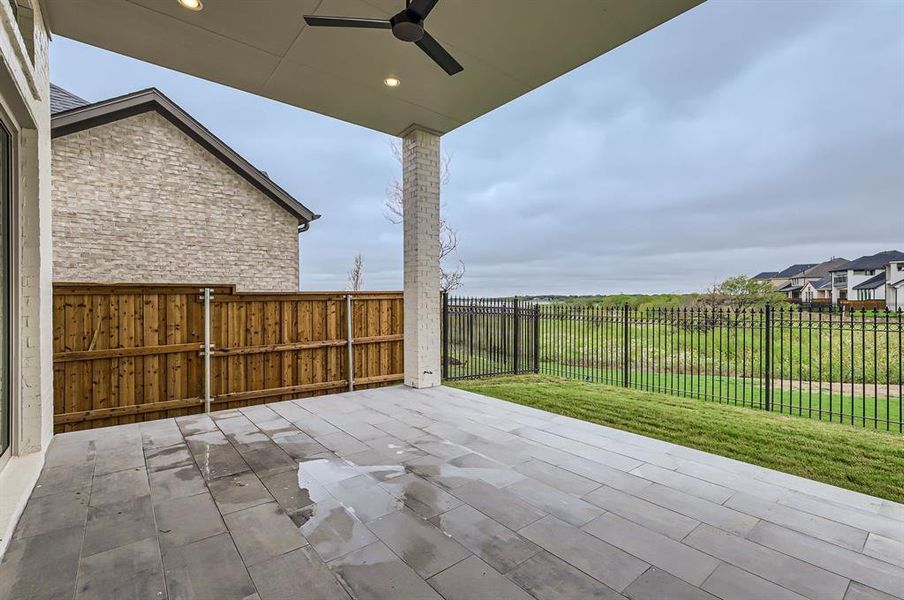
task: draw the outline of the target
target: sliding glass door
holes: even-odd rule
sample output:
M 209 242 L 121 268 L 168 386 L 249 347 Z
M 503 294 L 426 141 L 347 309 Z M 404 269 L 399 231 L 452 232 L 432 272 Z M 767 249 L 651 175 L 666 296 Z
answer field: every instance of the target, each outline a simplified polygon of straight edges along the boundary
M 10 224 L 12 191 L 11 186 L 11 134 L 0 122 L 0 467 L 10 453 L 12 420 L 11 415 L 10 374 L 10 315 L 11 279 L 10 268 L 11 228 Z

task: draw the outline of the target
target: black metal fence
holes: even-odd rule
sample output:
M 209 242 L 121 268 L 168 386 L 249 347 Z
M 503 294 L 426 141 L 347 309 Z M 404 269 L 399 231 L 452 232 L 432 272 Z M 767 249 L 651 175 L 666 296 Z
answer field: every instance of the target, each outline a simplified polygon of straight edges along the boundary
M 516 298 L 504 299 L 482 298 L 455 298 L 444 295 L 443 302 L 442 337 L 443 379 L 462 379 L 495 375 L 538 372 L 539 364 L 540 331 L 539 306 L 535 304 L 526 305 Z
M 770 306 L 738 310 L 714 308 L 631 308 L 528 303 L 511 298 L 443 298 L 443 378 L 460 379 L 508 374 L 539 373 L 672 394 L 885 430 L 904 431 L 904 386 L 902 382 L 904 314 L 883 311 L 866 311 L 842 313 L 809 311 L 792 305 Z

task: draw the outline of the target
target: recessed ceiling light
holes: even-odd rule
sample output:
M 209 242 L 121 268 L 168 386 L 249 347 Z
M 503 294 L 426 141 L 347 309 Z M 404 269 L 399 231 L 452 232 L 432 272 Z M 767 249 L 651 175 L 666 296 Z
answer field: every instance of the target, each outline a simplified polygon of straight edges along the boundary
M 383 82 L 386 86 L 391 88 L 398 87 L 401 83 L 399 79 L 394 77 L 386 77 Z
M 178 0 L 179 4 L 188 9 L 194 11 L 198 11 L 202 10 L 203 6 L 201 0 Z

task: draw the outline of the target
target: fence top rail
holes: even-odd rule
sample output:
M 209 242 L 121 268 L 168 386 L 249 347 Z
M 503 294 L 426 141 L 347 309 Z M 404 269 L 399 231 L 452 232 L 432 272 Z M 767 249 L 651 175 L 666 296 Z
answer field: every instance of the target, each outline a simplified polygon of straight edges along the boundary
M 195 284 L 173 283 L 149 284 L 71 283 L 61 282 L 53 285 L 53 295 L 98 295 L 123 294 L 194 294 L 205 288 L 211 288 L 214 295 L 213 299 L 218 301 L 217 294 L 230 296 L 242 300 L 289 300 L 297 298 L 313 299 L 334 298 L 344 298 L 347 294 L 359 299 L 375 298 L 386 299 L 396 299 L 404 297 L 402 291 L 305 291 L 283 292 L 270 291 L 254 292 L 237 292 L 235 285 L 221 284 Z
M 317 300 L 338 300 L 350 295 L 355 300 L 382 300 L 403 299 L 403 293 L 398 291 L 357 292 L 339 291 L 335 292 L 327 291 L 305 291 L 303 292 L 245 292 L 235 293 L 218 297 L 214 294 L 211 302 L 272 301 Z
M 54 282 L 53 287 L 53 295 L 85 295 L 125 293 L 138 294 L 174 294 L 197 293 L 204 288 L 211 288 L 215 293 L 234 293 L 235 285 L 217 284 L 186 284 L 174 283 L 152 284 L 80 283 Z

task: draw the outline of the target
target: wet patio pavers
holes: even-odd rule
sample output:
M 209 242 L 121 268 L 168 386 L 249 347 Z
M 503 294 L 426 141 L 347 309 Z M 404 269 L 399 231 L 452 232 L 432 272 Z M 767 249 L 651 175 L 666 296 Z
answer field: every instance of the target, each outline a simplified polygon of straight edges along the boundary
M 0 598 L 283 599 L 289 598 L 538 599 L 595 598 L 800 598 L 858 600 L 904 597 L 904 506 L 686 448 L 445 387 L 426 390 L 391 387 L 55 436 L 43 472 L 0 566 Z

